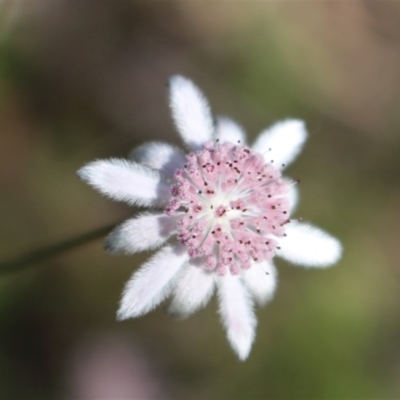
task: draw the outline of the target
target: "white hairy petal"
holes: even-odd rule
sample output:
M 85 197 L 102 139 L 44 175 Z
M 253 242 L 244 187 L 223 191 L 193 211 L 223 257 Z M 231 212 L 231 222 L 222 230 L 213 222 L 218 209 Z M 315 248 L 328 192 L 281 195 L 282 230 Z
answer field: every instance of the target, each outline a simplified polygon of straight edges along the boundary
M 78 176 L 105 195 L 116 200 L 124 201 L 132 205 L 143 206 L 147 206 L 165 203 L 170 197 L 169 187 L 161 178 L 158 172 L 139 164 L 120 159 L 112 159 L 108 160 L 100 160 L 89 163 L 78 171 Z
M 211 297 L 215 286 L 215 277 L 214 273 L 205 271 L 202 267 L 187 264 L 184 271 L 177 284 L 173 299 L 168 310 L 172 314 L 181 317 L 186 317 L 188 316 L 207 304 Z
M 181 76 L 173 76 L 170 80 L 170 104 L 172 111 L 172 115 L 183 141 L 193 150 L 199 150 L 204 143 L 212 140 L 213 128 L 213 121 L 210 109 L 207 100 L 203 94 L 191 80 Z
M 243 272 L 242 278 L 249 291 L 252 295 L 259 306 L 263 306 L 272 299 L 277 285 L 277 272 L 275 266 L 270 262 L 264 261 L 266 262 L 258 263 L 253 262 L 251 268 Z
M 218 279 L 219 308 L 219 312 L 221 316 L 222 322 L 227 332 L 228 339 L 231 345 L 238 355 L 240 360 L 245 360 L 248 356 L 255 337 L 255 329 L 257 322 L 254 315 L 252 302 L 249 294 L 243 285 L 239 276 L 233 276 L 229 273 Z
M 110 252 L 115 253 L 123 252 L 131 254 L 145 250 L 154 249 L 161 246 L 175 231 L 177 227 L 177 217 L 172 217 L 164 214 L 146 213 L 126 221 L 115 229 L 107 238 L 105 244 L 105 249 Z
M 124 290 L 117 316 L 121 320 L 145 314 L 153 309 L 169 295 L 173 288 L 183 264 L 187 261 L 187 250 L 179 246 L 166 246 L 157 253 L 138 270 L 127 283 Z
M 296 119 L 290 119 L 275 124 L 271 127 L 261 133 L 254 145 L 253 150 L 263 155 L 264 159 L 268 163 L 273 161 L 273 165 L 278 169 L 282 169 L 294 160 L 300 152 L 307 138 L 307 132 L 304 122 Z
M 222 143 L 226 141 L 236 144 L 240 143 L 245 145 L 246 140 L 246 136 L 244 131 L 241 126 L 240 126 L 234 121 L 229 118 L 225 117 L 219 117 L 217 120 L 216 133 L 215 137 Z
M 289 191 L 287 196 L 289 201 L 289 208 L 290 214 L 293 214 L 297 206 L 299 199 L 299 192 L 297 183 L 294 182 L 287 179 L 283 180 L 288 183 L 289 187 Z
M 326 267 L 335 263 L 340 259 L 342 252 L 342 246 L 338 240 L 322 230 L 309 224 L 299 223 L 293 221 L 286 225 L 285 229 L 287 236 L 279 239 L 279 246 L 281 249 L 277 251 L 277 254 L 290 262 L 310 267 Z
M 159 142 L 149 142 L 133 150 L 130 157 L 135 161 L 144 164 L 153 168 L 159 170 L 168 175 L 173 175 L 177 169 L 182 168 L 185 163 L 185 155 L 183 151 L 178 148 L 167 143 Z

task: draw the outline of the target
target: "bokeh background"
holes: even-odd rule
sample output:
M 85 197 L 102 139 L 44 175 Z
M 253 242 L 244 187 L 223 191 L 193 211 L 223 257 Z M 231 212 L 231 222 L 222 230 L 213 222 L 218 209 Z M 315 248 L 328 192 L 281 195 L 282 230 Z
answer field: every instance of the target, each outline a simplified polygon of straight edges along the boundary
M 142 318 L 120 323 L 114 319 L 123 283 L 148 255 L 112 256 L 105 253 L 99 239 L 18 273 L 0 276 L 0 398 L 23 400 L 71 399 L 75 400 L 266 399 L 400 399 L 400 55 L 400 1 L 249 1 L 0 0 L 0 259 L 7 260 L 22 256 L 25 252 L 87 232 L 136 213 L 135 209 L 107 200 L 76 178 L 75 170 L 95 158 L 127 156 L 131 149 L 147 140 L 166 140 L 180 144 L 168 112 L 166 82 L 170 74 L 181 73 L 194 80 L 207 95 L 215 113 L 229 115 L 245 127 L 252 139 L 264 128 L 280 118 L 295 117 L 306 120 L 311 136 L 300 158 L 288 170 L 288 174 L 301 180 L 301 202 L 296 214 L 341 238 L 345 249 L 343 259 L 334 268 L 319 271 L 290 266 L 278 260 L 280 282 L 274 302 L 257 312 L 259 322 L 256 341 L 249 359 L 243 363 L 236 360 L 218 320 L 215 301 L 185 321 L 176 321 L 167 316 L 163 307 Z

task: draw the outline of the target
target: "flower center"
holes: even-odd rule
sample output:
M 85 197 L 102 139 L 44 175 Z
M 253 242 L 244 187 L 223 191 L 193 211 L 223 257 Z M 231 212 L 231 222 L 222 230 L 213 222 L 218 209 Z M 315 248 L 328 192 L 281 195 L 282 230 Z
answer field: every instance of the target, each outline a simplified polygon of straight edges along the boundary
M 270 164 L 266 164 L 263 157 L 241 144 L 235 145 L 228 142 L 220 144 L 218 142 L 205 144 L 202 150 L 187 155 L 187 161 L 183 169 L 177 170 L 175 174 L 176 183 L 171 186 L 172 199 L 166 209 L 167 215 L 183 214 L 178 224 L 177 238 L 182 244 L 186 245 L 191 258 L 204 257 L 206 269 L 216 270 L 219 275 L 224 275 L 229 269 L 232 274 L 238 274 L 240 270 L 250 268 L 252 260 L 259 262 L 271 260 L 274 256 L 277 246 L 276 238 L 284 236 L 284 225 L 289 222 L 288 184 L 282 180 L 280 172 Z

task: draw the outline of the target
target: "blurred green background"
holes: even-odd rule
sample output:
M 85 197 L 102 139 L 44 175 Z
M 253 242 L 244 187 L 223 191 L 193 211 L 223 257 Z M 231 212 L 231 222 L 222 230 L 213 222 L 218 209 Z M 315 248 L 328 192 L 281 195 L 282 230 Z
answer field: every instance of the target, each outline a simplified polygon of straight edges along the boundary
M 278 260 L 280 283 L 274 301 L 258 312 L 257 338 L 249 359 L 241 364 L 229 347 L 217 315 L 215 302 L 185 321 L 176 321 L 167 316 L 162 306 L 145 317 L 120 323 L 114 318 L 123 284 L 148 254 L 133 256 L 111 256 L 105 253 L 100 239 L 19 273 L 0 277 L 0 398 L 21 400 L 74 399 L 80 400 L 259 399 L 400 399 L 400 217 L 400 3 L 395 1 L 258 1 L 0 0 L 0 257 L 6 261 L 33 249 L 72 237 L 132 215 L 137 211 L 102 197 L 76 178 L 75 171 L 92 159 L 127 155 L 131 149 L 147 140 L 167 140 L 180 144 L 168 112 L 166 82 L 170 74 L 181 73 L 191 78 L 204 90 L 216 114 L 229 115 L 245 127 L 251 138 L 274 121 L 291 116 L 306 120 L 311 136 L 300 158 L 287 170 L 290 176 L 301 179 L 301 202 L 296 213 L 340 238 L 345 248 L 343 259 L 331 269 L 318 271 L 292 267 Z

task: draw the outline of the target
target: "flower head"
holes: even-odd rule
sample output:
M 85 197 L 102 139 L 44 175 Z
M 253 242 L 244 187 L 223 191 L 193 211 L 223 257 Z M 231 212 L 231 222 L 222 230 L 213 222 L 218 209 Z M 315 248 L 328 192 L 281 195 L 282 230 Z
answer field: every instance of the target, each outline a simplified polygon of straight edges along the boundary
M 152 211 L 128 220 L 116 229 L 106 240 L 106 249 L 112 252 L 131 253 L 164 246 L 135 273 L 125 287 L 118 313 L 120 319 L 140 316 L 150 311 L 172 293 L 172 300 L 168 310 L 175 315 L 188 316 L 206 304 L 216 288 L 218 294 L 220 315 L 230 343 L 242 361 L 248 357 L 255 334 L 256 321 L 254 313 L 254 304 L 262 306 L 272 298 L 276 287 L 277 273 L 272 261 L 276 254 L 293 263 L 311 267 L 326 267 L 336 262 L 341 257 L 341 245 L 336 239 L 316 227 L 289 219 L 297 200 L 296 182 L 282 177 L 281 170 L 297 156 L 307 137 L 304 123 L 297 120 L 285 120 L 262 132 L 253 147 L 248 147 L 243 129 L 229 118 L 220 118 L 214 123 L 207 101 L 198 88 L 189 79 L 175 75 L 170 81 L 170 99 L 173 118 L 189 153 L 166 143 L 152 142 L 135 149 L 130 160 L 113 159 L 95 161 L 82 168 L 78 173 L 81 178 L 107 196 L 133 205 L 153 207 Z

